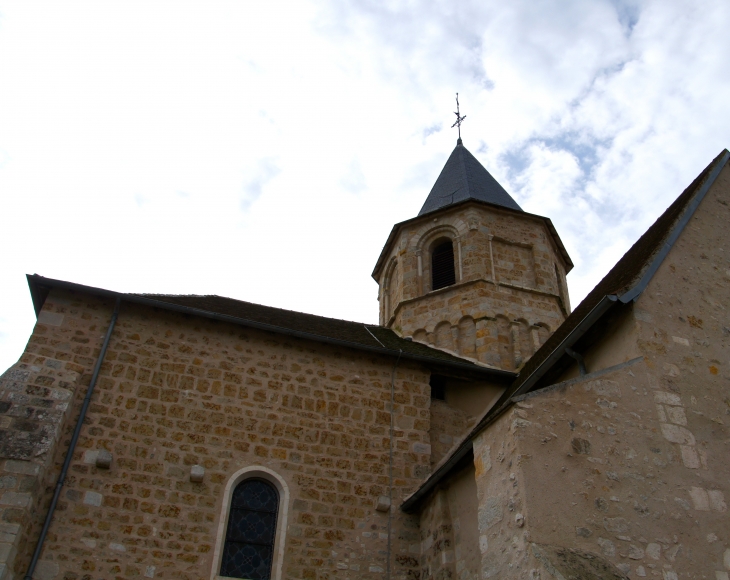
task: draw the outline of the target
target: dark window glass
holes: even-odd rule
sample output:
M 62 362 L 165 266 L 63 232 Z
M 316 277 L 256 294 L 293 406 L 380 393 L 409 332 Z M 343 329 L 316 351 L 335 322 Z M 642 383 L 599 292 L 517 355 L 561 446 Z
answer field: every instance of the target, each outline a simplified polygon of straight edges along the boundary
M 222 560 L 220 575 L 235 578 L 244 578 L 248 580 L 270 580 L 271 574 L 275 533 L 279 499 L 277 490 L 269 483 L 260 479 L 247 479 L 236 486 L 232 496 Z
M 435 247 L 432 253 L 432 290 L 434 290 L 455 284 L 455 278 L 453 246 L 451 241 L 446 241 Z
M 431 375 L 430 379 L 431 395 L 431 399 L 444 400 L 445 402 L 445 394 L 446 382 L 444 378 L 436 375 Z

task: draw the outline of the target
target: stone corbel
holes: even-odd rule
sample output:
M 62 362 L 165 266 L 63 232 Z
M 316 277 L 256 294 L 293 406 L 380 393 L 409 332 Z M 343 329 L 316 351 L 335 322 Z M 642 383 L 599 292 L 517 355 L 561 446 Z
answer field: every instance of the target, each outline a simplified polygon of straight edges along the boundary
M 540 341 L 539 332 L 539 326 L 533 325 L 530 330 L 531 330 L 531 335 L 533 344 L 534 352 L 537 352 L 541 345 Z
M 458 325 L 452 325 L 451 328 L 452 341 L 454 349 L 454 352 L 461 353 L 459 338 L 459 329 Z

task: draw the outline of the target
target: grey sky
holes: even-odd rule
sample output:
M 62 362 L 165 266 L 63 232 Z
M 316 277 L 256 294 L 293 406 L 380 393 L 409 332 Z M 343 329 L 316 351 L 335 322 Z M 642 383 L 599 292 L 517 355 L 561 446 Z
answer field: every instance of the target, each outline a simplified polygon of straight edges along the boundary
M 577 267 L 568 279 L 574 306 L 648 226 L 730 140 L 730 3 L 724 1 L 621 2 L 605 0 L 484 2 L 310 2 L 282 2 L 0 2 L 0 208 L 4 226 L 0 268 L 0 367 L 7 368 L 20 354 L 35 322 L 24 274 L 33 273 L 122 291 L 215 294 L 324 315 L 373 322 L 377 320 L 376 286 L 369 276 L 392 224 L 416 215 L 455 143 L 454 92 L 461 93 L 464 143 L 527 211 L 551 217 Z

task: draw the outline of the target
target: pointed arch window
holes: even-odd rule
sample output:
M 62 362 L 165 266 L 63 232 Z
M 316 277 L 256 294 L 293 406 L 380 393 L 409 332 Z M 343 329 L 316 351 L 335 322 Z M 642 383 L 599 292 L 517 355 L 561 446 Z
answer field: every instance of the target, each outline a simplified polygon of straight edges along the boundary
M 454 254 L 452 240 L 447 240 L 437 244 L 432 251 L 432 290 L 443 288 L 455 284 Z
M 279 500 L 279 494 L 276 488 L 268 481 L 258 478 L 250 478 L 244 480 L 236 486 L 232 494 L 220 571 L 220 576 L 232 578 L 243 578 L 249 580 L 271 580 Z

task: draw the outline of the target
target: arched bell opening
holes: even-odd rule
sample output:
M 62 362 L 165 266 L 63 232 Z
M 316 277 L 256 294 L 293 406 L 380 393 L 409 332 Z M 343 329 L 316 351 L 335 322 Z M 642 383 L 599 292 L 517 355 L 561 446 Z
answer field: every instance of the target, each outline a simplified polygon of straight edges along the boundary
M 435 290 L 455 284 L 456 280 L 455 270 L 454 249 L 452 240 L 448 239 L 440 239 L 435 242 L 431 254 L 431 268 L 432 280 L 431 289 Z

